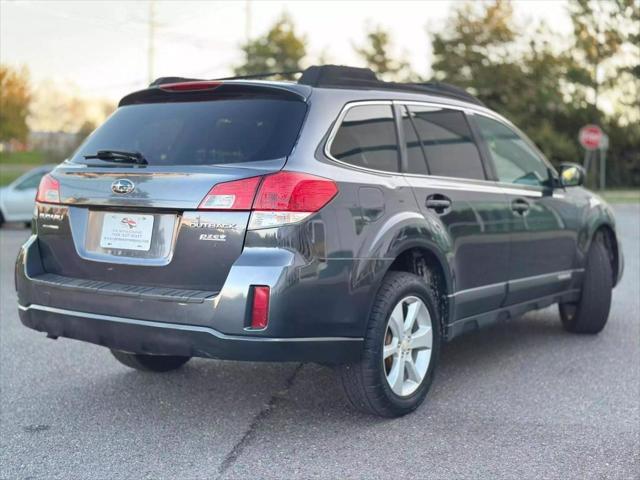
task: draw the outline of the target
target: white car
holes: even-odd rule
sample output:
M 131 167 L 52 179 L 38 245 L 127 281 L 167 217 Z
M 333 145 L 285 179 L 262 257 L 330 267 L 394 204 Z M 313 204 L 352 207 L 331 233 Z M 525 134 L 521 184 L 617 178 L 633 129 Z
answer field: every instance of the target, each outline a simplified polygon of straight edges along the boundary
M 36 194 L 39 183 L 42 177 L 53 169 L 56 165 L 44 165 L 35 168 L 27 172 L 15 180 L 7 186 L 0 189 L 0 226 L 5 222 L 21 222 L 30 223 L 32 218 Z

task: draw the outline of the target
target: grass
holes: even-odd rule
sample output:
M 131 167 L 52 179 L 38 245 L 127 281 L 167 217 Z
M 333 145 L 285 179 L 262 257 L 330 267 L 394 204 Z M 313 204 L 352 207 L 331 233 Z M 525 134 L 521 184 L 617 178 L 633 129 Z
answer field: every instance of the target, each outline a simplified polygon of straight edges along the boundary
M 598 194 L 604 198 L 607 202 L 612 203 L 640 203 L 640 188 L 636 189 L 613 189 L 601 191 L 597 191 Z
M 46 163 L 46 159 L 44 153 L 39 151 L 28 151 L 24 152 L 0 152 L 0 165 L 28 165 L 33 166 Z
M 0 152 L 0 186 L 4 186 L 10 183 L 18 177 L 29 170 L 40 165 L 47 163 L 47 157 L 43 152 L 37 151 L 28 151 L 24 152 Z
M 0 186 L 4 186 L 10 183 L 21 175 L 27 171 L 31 169 L 37 165 L 29 164 L 0 164 Z

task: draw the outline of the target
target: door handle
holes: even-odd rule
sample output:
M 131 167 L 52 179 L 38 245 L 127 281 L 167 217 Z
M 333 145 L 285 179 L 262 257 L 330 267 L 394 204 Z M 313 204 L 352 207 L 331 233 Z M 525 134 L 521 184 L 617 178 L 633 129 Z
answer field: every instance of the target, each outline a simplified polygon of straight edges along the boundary
M 439 215 L 441 215 L 449 211 L 451 207 L 451 200 L 447 197 L 441 194 L 434 194 L 427 197 L 425 204 L 427 208 L 432 210 Z
M 511 205 L 513 211 L 521 215 L 522 215 L 526 214 L 529 210 L 530 209 L 530 205 L 528 201 L 522 198 L 518 198 L 518 199 L 513 200 Z

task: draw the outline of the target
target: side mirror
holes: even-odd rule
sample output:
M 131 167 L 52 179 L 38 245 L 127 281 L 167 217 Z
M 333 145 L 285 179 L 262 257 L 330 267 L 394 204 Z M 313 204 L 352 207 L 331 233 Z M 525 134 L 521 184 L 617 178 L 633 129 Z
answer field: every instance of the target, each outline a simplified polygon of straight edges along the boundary
M 583 167 L 578 164 L 574 163 L 564 163 L 560 165 L 559 173 L 560 175 L 560 182 L 563 187 L 568 187 L 579 186 L 583 184 L 586 177 L 586 173 Z

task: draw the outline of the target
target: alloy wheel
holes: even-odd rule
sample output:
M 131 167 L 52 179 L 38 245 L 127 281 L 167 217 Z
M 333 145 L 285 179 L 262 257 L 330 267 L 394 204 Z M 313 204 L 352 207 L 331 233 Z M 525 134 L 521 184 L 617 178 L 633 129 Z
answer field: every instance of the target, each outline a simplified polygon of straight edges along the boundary
M 389 317 L 384 338 L 383 359 L 386 379 L 393 392 L 400 397 L 405 397 L 414 393 L 422 383 L 429 368 L 432 353 L 433 335 L 431 316 L 424 302 L 416 296 L 407 296 L 399 301 L 392 311 Z

